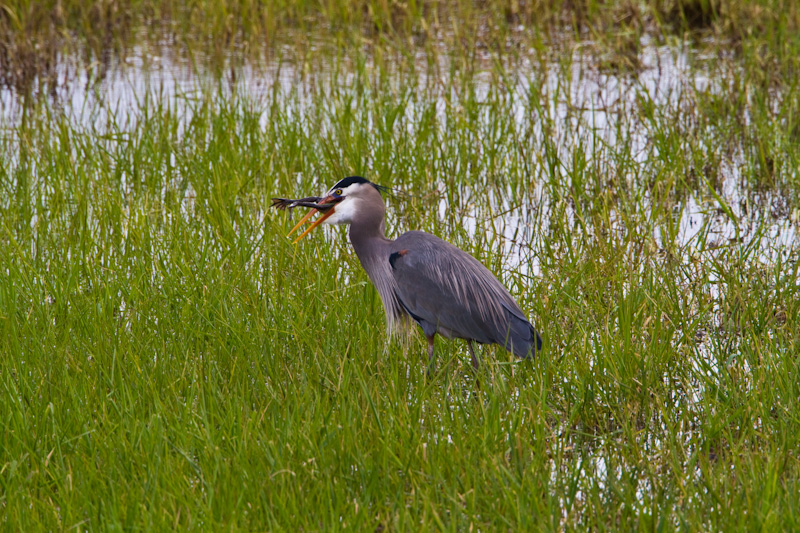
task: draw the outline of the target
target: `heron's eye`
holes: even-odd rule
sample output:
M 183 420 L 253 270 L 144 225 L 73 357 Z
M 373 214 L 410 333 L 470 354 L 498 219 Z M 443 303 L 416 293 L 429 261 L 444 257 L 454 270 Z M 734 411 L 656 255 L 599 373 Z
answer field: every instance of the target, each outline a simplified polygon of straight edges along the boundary
M 342 194 L 342 189 L 336 189 L 334 192 L 334 196 L 341 196 Z

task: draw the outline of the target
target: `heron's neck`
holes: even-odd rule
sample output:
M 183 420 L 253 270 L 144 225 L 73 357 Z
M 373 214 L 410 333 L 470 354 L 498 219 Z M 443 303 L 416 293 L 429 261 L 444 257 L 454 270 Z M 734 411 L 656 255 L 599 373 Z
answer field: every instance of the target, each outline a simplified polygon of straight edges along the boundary
M 383 247 L 393 242 L 385 237 L 383 212 L 378 215 L 377 213 L 373 215 L 360 220 L 354 220 L 350 226 L 349 233 L 350 239 L 355 251 L 363 265 L 369 270 L 367 263 L 370 263 L 372 259 L 381 254 Z
M 389 259 L 393 241 L 385 237 L 384 210 L 380 209 L 370 213 L 366 212 L 362 213 L 360 218 L 355 220 L 351 223 L 349 232 L 350 240 L 362 266 L 381 297 L 386 315 L 387 325 L 391 330 L 403 324 L 405 314 L 397 298 L 397 291 L 396 282 L 392 275 Z

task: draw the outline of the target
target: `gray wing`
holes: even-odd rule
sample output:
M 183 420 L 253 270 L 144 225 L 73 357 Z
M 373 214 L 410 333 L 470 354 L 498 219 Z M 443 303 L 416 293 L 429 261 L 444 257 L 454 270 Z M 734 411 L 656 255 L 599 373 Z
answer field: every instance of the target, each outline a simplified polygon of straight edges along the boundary
M 447 337 L 457 337 L 484 343 L 500 344 L 520 357 L 528 357 L 541 349 L 541 339 L 506 289 L 487 268 L 472 256 L 435 236 L 418 230 L 402 234 L 393 244 L 389 261 L 396 284 L 397 297 L 404 309 L 420 324 L 427 336 L 437 332 Z

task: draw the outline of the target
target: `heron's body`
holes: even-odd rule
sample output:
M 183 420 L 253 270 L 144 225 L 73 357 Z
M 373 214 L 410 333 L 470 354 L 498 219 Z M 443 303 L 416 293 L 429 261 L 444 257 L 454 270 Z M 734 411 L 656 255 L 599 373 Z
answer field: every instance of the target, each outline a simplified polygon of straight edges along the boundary
M 386 238 L 384 231 L 385 205 L 377 187 L 364 178 L 350 177 L 338 182 L 320 202 L 319 209 L 325 209 L 326 201 L 334 204 L 324 216 L 326 224 L 350 224 L 349 238 L 361 263 L 382 299 L 388 324 L 392 329 L 410 320 L 417 321 L 428 339 L 431 366 L 433 361 L 433 340 L 436 333 L 448 338 L 460 338 L 468 341 L 474 367 L 477 363 L 471 342 L 501 345 L 520 358 L 530 358 L 541 349 L 541 339 L 509 292 L 486 267 L 469 254 L 433 235 L 420 231 L 410 231 L 393 240 Z

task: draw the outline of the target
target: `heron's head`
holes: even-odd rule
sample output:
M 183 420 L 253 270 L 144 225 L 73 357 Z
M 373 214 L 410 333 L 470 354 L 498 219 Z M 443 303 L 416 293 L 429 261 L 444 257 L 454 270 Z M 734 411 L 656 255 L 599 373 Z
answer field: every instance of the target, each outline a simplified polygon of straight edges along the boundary
M 360 176 L 351 176 L 341 180 L 328 190 L 318 202 L 319 207 L 310 211 L 300 222 L 295 229 L 311 217 L 315 212 L 322 212 L 321 216 L 294 241 L 297 242 L 320 224 L 350 224 L 356 221 L 374 217 L 378 224 L 382 224 L 385 208 L 379 190 L 379 186 Z

